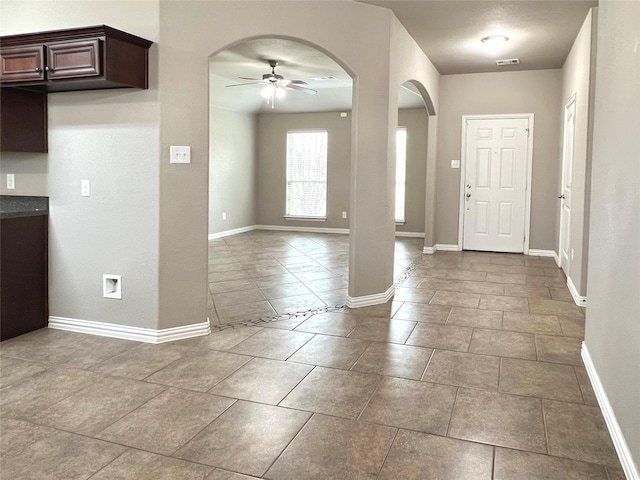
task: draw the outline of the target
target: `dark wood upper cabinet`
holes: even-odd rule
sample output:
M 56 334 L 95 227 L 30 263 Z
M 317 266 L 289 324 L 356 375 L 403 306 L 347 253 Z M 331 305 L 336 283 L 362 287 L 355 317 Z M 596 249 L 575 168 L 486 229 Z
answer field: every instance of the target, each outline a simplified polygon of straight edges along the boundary
M 0 124 L 0 151 L 47 152 L 46 110 L 47 93 L 118 88 L 148 88 L 148 51 L 153 42 L 104 25 L 90 27 L 4 36 L 0 37 L 0 97 L 2 112 Z

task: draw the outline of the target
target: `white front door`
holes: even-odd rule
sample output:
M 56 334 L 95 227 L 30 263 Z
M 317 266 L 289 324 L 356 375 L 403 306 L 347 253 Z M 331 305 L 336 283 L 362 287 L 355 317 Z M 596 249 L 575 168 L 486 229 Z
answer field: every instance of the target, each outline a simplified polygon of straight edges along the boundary
M 526 199 L 529 137 L 530 127 L 528 118 L 485 118 L 483 119 L 466 119 L 465 166 L 463 192 L 463 249 L 473 250 L 523 253 L 525 242 Z
M 574 147 L 575 124 L 576 104 L 575 106 L 575 95 L 565 107 L 564 122 L 563 153 L 562 185 L 560 194 L 561 208 L 560 237 L 560 253 L 561 267 L 568 278 L 571 258 L 570 235 L 571 237 L 571 200 Z

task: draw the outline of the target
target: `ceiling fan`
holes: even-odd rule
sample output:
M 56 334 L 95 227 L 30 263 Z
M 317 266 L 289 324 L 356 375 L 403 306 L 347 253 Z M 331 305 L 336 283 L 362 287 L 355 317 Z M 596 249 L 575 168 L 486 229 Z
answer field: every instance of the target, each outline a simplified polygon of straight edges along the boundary
M 271 69 L 271 73 L 267 73 L 262 76 L 262 79 L 246 77 L 238 77 L 243 80 L 252 80 L 251 82 L 238 84 L 227 85 L 226 87 L 233 87 L 251 85 L 264 85 L 261 91 L 261 95 L 265 98 L 272 108 L 274 108 L 276 98 L 283 98 L 286 94 L 288 89 L 299 91 L 311 95 L 315 95 L 317 91 L 306 86 L 308 84 L 302 80 L 290 80 L 286 79 L 281 75 L 275 73 L 275 69 L 278 64 L 276 60 L 269 60 L 268 62 Z

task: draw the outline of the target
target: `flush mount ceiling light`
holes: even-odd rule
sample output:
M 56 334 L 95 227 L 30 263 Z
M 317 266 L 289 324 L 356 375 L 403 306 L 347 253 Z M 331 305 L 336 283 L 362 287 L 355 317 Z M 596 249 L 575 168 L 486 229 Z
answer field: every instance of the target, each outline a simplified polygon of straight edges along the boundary
M 481 42 L 487 46 L 492 52 L 499 50 L 509 39 L 509 38 L 503 35 L 491 35 L 485 37 L 481 39 Z

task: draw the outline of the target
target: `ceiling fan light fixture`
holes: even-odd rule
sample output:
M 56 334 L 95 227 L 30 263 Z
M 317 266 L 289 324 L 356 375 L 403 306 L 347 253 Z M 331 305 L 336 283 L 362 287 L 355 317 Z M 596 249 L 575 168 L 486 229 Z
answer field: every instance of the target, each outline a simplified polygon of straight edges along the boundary
M 510 39 L 506 36 L 502 35 L 491 35 L 481 38 L 481 42 L 485 45 L 492 51 L 497 51 Z

